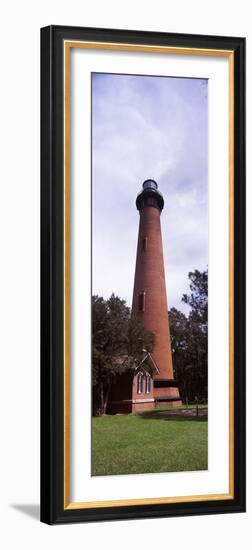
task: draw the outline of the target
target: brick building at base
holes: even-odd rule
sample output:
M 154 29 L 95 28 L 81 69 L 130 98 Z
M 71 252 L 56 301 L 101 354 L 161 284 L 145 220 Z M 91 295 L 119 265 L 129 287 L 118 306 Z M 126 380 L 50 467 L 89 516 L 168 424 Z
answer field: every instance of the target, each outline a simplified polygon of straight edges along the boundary
M 107 412 L 110 414 L 120 413 L 121 414 L 125 414 L 137 412 L 143 410 L 155 408 L 154 389 L 153 378 L 155 374 L 158 374 L 158 370 L 150 354 L 145 353 L 142 362 L 136 370 L 132 372 L 127 372 L 117 377 L 115 382 L 111 388 Z

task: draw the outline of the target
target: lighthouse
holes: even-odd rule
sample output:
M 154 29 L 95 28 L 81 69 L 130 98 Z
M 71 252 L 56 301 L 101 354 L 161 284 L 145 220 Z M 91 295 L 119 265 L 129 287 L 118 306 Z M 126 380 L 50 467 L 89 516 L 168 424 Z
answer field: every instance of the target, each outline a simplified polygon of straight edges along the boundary
M 139 320 L 145 329 L 153 333 L 155 338 L 153 351 L 150 358 L 154 365 L 149 381 L 143 372 L 143 385 L 137 384 L 138 407 L 135 400 L 135 410 L 141 409 L 141 403 L 144 404 L 147 389 L 152 397 L 153 401 L 145 404 L 144 408 L 151 408 L 161 406 L 177 406 L 182 403 L 176 381 L 174 378 L 169 323 L 163 252 L 160 216 L 164 206 L 163 195 L 159 192 L 157 183 L 152 179 L 146 179 L 143 184 L 141 192 L 136 197 L 136 207 L 140 214 L 133 295 L 132 312 Z
M 135 413 L 163 406 L 178 406 L 182 404 L 173 370 L 171 346 L 165 278 L 160 216 L 164 206 L 164 200 L 156 182 L 152 178 L 143 182 L 143 187 L 136 199 L 136 207 L 140 214 L 133 295 L 132 313 L 141 323 L 144 328 L 154 334 L 154 346 L 151 354 L 143 349 L 142 360 L 129 372 L 122 373 L 111 387 L 108 408 L 108 413 Z

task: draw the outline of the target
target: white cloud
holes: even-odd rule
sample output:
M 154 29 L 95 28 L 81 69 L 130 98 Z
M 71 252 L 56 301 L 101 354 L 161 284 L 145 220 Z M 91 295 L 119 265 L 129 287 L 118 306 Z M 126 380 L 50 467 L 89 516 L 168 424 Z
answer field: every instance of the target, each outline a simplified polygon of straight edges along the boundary
M 98 75 L 93 80 L 93 160 L 92 171 L 93 193 L 93 292 L 107 296 L 113 291 L 127 300 L 131 306 L 139 216 L 135 206 L 135 199 L 145 178 L 152 177 L 157 180 L 165 201 L 165 207 L 161 218 L 169 307 L 174 306 L 186 310 L 181 301 L 182 294 L 188 291 L 187 273 L 195 268 L 205 269 L 208 262 L 207 143 L 207 112 L 206 87 L 202 80 Z

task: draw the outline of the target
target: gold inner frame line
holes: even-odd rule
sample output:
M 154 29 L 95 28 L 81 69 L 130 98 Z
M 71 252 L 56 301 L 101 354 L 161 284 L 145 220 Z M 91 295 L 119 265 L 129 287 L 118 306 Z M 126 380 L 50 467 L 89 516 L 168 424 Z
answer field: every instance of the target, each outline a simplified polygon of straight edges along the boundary
M 221 50 L 147 45 L 135 45 L 123 43 L 110 43 L 75 40 L 71 41 L 65 40 L 64 45 L 64 244 L 63 248 L 64 252 L 64 509 L 68 510 L 120 506 L 158 504 L 226 500 L 234 498 L 234 54 L 233 50 Z M 164 54 L 187 55 L 201 55 L 228 58 L 229 64 L 229 492 L 224 494 L 211 494 L 148 498 L 86 502 L 71 502 L 70 471 L 70 369 L 71 348 L 70 327 L 71 299 L 70 276 L 70 250 L 71 172 L 71 75 L 70 71 L 71 55 L 71 48 L 140 52 L 151 52 Z

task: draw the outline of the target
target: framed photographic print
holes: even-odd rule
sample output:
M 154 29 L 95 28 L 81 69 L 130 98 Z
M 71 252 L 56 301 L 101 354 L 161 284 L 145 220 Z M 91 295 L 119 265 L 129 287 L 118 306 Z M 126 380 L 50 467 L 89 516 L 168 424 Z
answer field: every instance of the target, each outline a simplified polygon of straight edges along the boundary
M 41 30 L 41 521 L 51 524 L 245 511 L 245 38 L 240 38 L 71 27 L 49 26 Z

